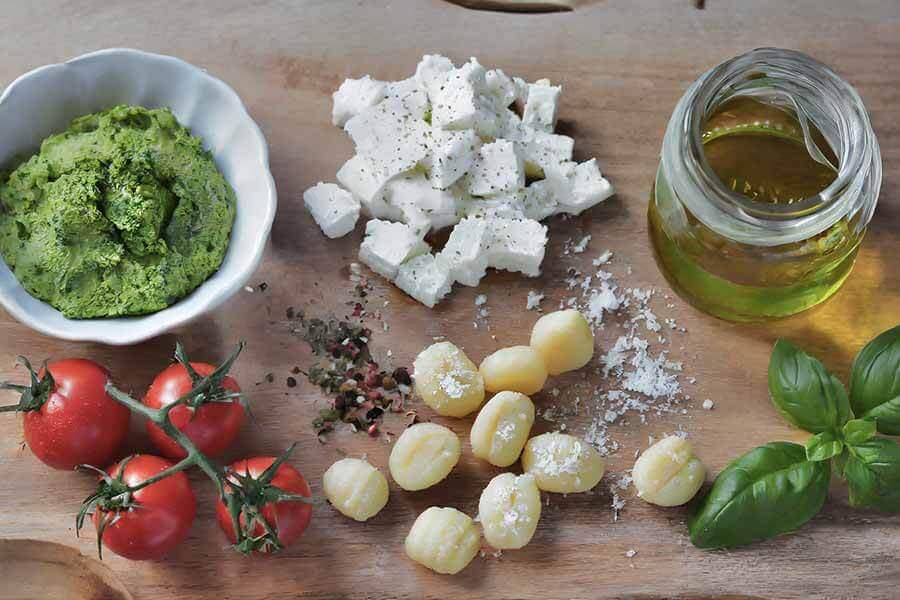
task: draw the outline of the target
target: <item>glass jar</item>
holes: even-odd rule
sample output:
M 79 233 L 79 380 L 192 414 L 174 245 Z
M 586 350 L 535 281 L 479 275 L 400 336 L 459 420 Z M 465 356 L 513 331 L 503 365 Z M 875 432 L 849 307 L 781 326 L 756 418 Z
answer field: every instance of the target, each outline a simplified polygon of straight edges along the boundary
M 665 133 L 659 166 L 649 205 L 649 228 L 658 264 L 674 289 L 694 305 L 720 318 L 743 321 L 782 317 L 808 309 L 830 297 L 849 275 L 861 242 L 876 205 L 881 182 L 881 153 L 864 106 L 856 91 L 828 67 L 797 51 L 761 48 L 728 61 L 706 72 L 689 88 L 676 106 Z M 730 189 L 712 170 L 704 152 L 704 127 L 707 120 L 724 102 L 745 96 L 793 113 L 804 132 L 811 157 L 818 150 L 809 143 L 809 124 L 816 126 L 837 160 L 835 178 L 824 190 L 812 196 L 781 204 L 755 201 Z

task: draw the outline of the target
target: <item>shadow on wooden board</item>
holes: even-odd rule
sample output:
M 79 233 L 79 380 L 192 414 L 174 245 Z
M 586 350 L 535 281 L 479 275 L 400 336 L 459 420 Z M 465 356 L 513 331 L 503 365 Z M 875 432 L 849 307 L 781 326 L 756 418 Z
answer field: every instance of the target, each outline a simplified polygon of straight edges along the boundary
M 463 0 L 445 0 L 449 2 L 469 9 L 502 12 L 525 13 L 539 14 L 543 13 L 568 12 L 580 7 L 595 3 L 600 0 Z M 681 0 L 699 9 L 705 8 L 705 0 Z
M 577 5 L 586 3 L 578 0 L 511 0 L 446 0 L 452 3 L 469 9 L 491 11 L 525 13 L 547 13 L 572 11 Z

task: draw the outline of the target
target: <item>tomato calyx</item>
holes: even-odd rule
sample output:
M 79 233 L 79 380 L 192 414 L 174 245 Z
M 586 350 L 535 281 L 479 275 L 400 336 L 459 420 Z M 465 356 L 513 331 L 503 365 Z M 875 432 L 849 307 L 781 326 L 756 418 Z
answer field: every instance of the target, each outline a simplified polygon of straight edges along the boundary
M 238 343 L 226 360 L 207 376 L 200 375 L 193 366 L 189 359 L 183 346 L 180 342 L 176 342 L 175 355 L 175 361 L 182 365 L 192 382 L 192 389 L 175 404 L 184 404 L 193 414 L 203 405 L 209 403 L 229 403 L 236 399 L 249 413 L 249 406 L 244 395 L 239 392 L 235 392 L 224 387 L 223 383 L 231 368 L 246 344 L 242 341 Z
M 91 465 L 79 465 L 79 468 L 93 471 L 101 475 L 96 491 L 84 500 L 76 516 L 76 537 L 81 531 L 86 517 L 100 510 L 102 514 L 97 527 L 97 537 L 98 555 L 102 560 L 102 539 L 106 528 L 116 522 L 120 517 L 120 512 L 141 507 L 133 498 L 133 493 L 139 489 L 128 486 L 123 480 L 126 468 L 133 456 L 129 456 L 122 461 L 115 477 L 104 471 Z
M 295 447 L 295 442 L 283 453 L 258 477 L 254 478 L 248 473 L 242 474 L 230 468 L 224 469 L 227 480 L 223 495 L 224 502 L 229 511 L 237 540 L 233 548 L 242 554 L 249 555 L 255 552 L 275 553 L 283 549 L 283 545 L 279 540 L 277 524 L 269 522 L 263 513 L 264 507 L 281 502 L 301 502 L 309 504 L 315 504 L 314 500 L 306 496 L 290 493 L 272 484 L 272 480 L 276 475 L 280 466 L 288 459 Z M 257 524 L 262 530 L 262 534 L 254 535 Z
M 29 385 L 23 385 L 6 382 L 0 383 L 0 389 L 12 390 L 20 393 L 20 399 L 17 404 L 0 406 L 0 412 L 26 412 L 39 410 L 47 401 L 56 388 L 56 383 L 45 362 L 43 366 L 43 376 L 39 377 L 38 373 L 27 358 L 23 356 L 18 356 L 16 361 L 28 370 L 31 380 Z

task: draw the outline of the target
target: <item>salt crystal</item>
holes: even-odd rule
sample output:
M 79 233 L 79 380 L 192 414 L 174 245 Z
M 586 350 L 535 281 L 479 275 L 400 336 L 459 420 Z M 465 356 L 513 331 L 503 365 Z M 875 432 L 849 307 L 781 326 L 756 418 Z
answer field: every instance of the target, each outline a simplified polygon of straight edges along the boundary
M 702 408 L 706 410 L 712 410 L 714 406 L 714 402 L 710 399 L 705 399 L 702 404 Z
M 540 308 L 540 303 L 545 298 L 544 294 L 533 290 L 528 292 L 526 303 L 526 310 L 535 310 Z
M 592 261 L 593 266 L 598 266 L 603 265 L 609 263 L 613 256 L 613 252 L 608 249 L 602 252 L 599 256 Z
M 572 247 L 572 253 L 577 254 L 583 253 L 586 249 L 592 237 L 590 233 L 582 238 L 579 242 Z

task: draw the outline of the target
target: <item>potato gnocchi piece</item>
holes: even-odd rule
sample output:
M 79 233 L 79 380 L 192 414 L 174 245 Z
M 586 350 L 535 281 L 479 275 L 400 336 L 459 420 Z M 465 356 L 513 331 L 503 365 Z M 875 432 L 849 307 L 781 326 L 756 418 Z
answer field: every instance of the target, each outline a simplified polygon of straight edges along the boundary
M 534 476 L 528 473 L 518 476 L 511 473 L 503 473 L 493 478 L 482 493 L 479 502 L 479 521 L 481 522 L 485 538 L 490 545 L 497 549 L 518 549 L 524 547 L 532 538 L 536 530 L 541 513 L 541 497 Z
M 416 391 L 425 403 L 441 415 L 455 417 L 463 417 L 478 409 L 484 401 L 485 393 L 484 381 L 475 364 L 456 346 L 449 342 L 440 342 L 429 346 L 418 355 L 413 364 Z
M 447 477 L 459 460 L 461 453 L 461 446 L 458 436 L 448 428 L 432 423 L 420 423 L 407 428 L 396 441 L 389 457 L 389 470 L 396 483 L 406 491 L 417 491 L 433 486 Z
M 323 476 L 323 486 L 325 494 L 330 503 L 341 513 L 357 521 L 365 521 L 376 515 L 387 504 L 389 493 L 388 483 L 384 475 L 377 469 L 364 460 L 353 458 L 346 458 L 336 462 L 330 466 Z
M 479 367 L 479 371 L 483 377 L 485 389 L 492 392 L 513 391 L 528 395 L 539 392 L 543 387 L 548 375 L 543 359 L 534 349 L 528 346 L 514 346 L 498 350 L 484 359 Z
M 673 435 L 658 441 L 641 454 L 635 463 L 632 474 L 634 484 L 639 497 L 650 503 L 667 507 L 685 504 L 695 495 L 704 482 L 706 470 L 702 462 L 694 456 L 692 444 L 687 440 Z
M 519 457 L 526 442 L 535 418 L 535 408 L 529 396 L 516 392 L 504 391 L 497 394 L 485 404 L 474 421 L 470 433 L 470 441 L 474 455 L 498 467 L 506 467 L 514 463 Z
M 477 527 L 472 519 L 463 513 L 453 508 L 430 507 L 418 516 L 405 540 L 405 550 L 409 558 L 440 574 L 456 574 L 465 568 L 477 554 L 480 548 L 480 535 Z
M 582 492 L 589 490 L 596 486 L 605 472 L 605 461 L 596 449 L 582 440 L 568 434 L 556 433 L 546 433 L 529 439 L 522 454 L 522 466 L 525 471 L 534 475 L 538 488 L 544 491 L 564 494 Z
M 545 314 L 534 324 L 529 345 L 542 356 L 549 375 L 557 375 L 582 368 L 592 359 L 594 350 L 594 336 L 590 325 L 583 314 L 576 310 L 570 309 Z

